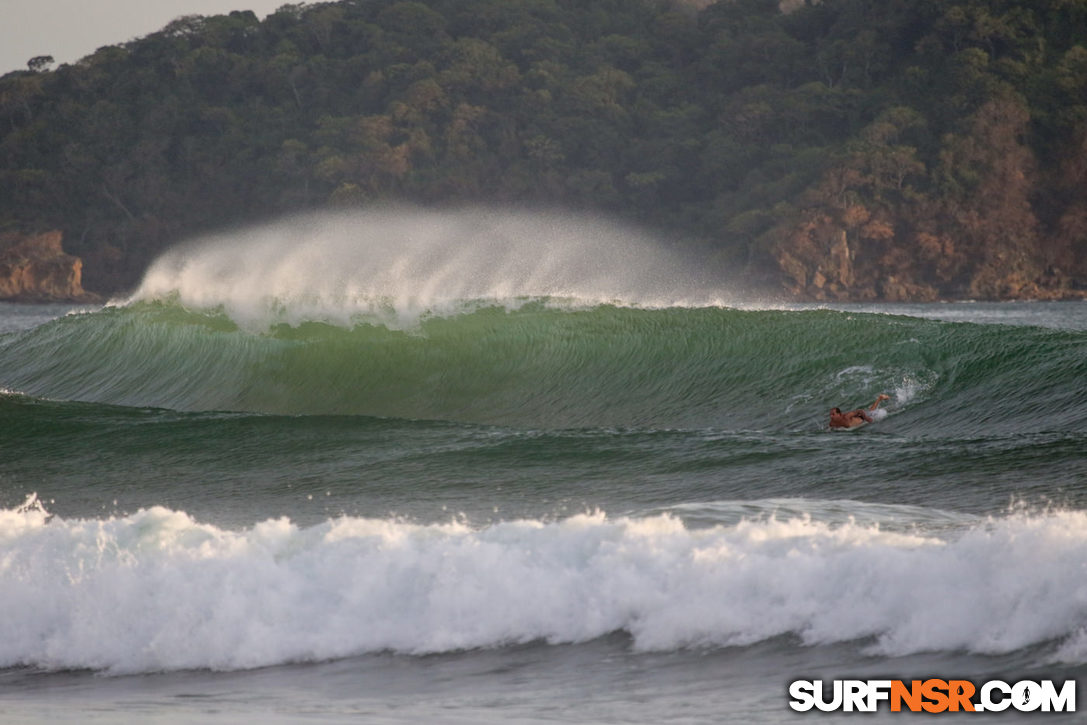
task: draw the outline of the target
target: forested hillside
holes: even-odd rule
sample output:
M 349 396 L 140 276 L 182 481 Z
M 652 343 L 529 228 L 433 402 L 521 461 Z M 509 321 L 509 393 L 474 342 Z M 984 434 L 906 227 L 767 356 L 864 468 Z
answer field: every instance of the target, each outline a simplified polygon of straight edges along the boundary
M 665 231 L 724 276 L 740 273 L 805 298 L 896 299 L 1047 297 L 1081 294 L 1087 278 L 1087 0 L 833 0 L 781 3 L 771 0 L 726 0 L 713 4 L 658 0 L 345 0 L 285 6 L 262 21 L 250 12 L 179 18 L 159 32 L 52 70 L 46 56 L 0 79 L 0 231 L 63 230 L 65 250 L 84 259 L 83 285 L 106 294 L 130 285 L 166 245 L 199 231 L 305 208 L 394 200 L 424 203 L 519 203 L 599 210 Z

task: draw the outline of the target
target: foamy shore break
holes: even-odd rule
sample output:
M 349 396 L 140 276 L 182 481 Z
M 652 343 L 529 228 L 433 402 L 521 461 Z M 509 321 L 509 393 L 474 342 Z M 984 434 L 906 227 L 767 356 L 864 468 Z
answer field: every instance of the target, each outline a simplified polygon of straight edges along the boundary
M 1087 661 L 1078 573 L 1087 554 L 1087 514 L 1080 512 L 980 520 L 945 535 L 897 533 L 858 523 L 830 524 L 806 518 L 748 520 L 702 529 L 690 528 L 673 515 L 611 518 L 600 512 L 552 522 L 519 519 L 478 528 L 462 522 L 422 525 L 402 521 L 345 517 L 303 529 L 284 519 L 267 520 L 241 531 L 222 530 L 161 506 L 106 520 L 59 520 L 32 498 L 20 508 L 0 511 L 5 563 L 0 572 L 0 667 L 89 668 L 116 674 L 195 668 L 240 669 L 385 651 L 415 654 L 457 651 L 541 640 L 551 643 L 581 643 L 619 630 L 631 635 L 635 649 L 648 651 L 707 646 L 742 646 L 789 633 L 809 645 L 870 639 L 870 654 L 889 655 L 956 650 L 994 655 L 1053 640 L 1062 642 L 1052 657 L 1069 662 Z

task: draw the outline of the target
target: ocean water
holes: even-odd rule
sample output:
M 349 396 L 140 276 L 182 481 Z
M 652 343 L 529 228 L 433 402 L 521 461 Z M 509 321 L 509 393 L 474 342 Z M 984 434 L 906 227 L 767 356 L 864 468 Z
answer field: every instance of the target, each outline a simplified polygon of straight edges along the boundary
M 196 240 L 162 257 L 133 295 L 96 308 L 0 305 L 0 722 L 511 722 L 606 723 L 786 722 L 837 717 L 795 714 L 788 706 L 788 683 L 802 678 L 1078 679 L 1087 674 L 1087 304 L 1074 303 L 792 306 L 715 288 L 647 235 L 598 220 L 548 213 L 396 210 L 300 218 Z M 881 392 L 892 397 L 862 430 L 832 433 L 826 426 L 829 408 L 868 405 Z

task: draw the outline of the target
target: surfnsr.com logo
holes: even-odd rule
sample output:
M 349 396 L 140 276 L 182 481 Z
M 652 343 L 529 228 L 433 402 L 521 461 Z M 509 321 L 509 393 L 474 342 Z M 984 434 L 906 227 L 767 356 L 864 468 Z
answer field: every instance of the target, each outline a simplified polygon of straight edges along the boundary
M 993 679 L 977 687 L 972 681 L 958 679 L 946 680 L 932 678 L 923 680 L 834 680 L 825 688 L 822 680 L 796 680 L 789 685 L 790 708 L 804 713 L 813 709 L 825 712 L 839 711 L 874 712 L 885 702 L 892 712 L 1000 712 L 1008 710 L 1023 712 L 1074 712 L 1076 708 L 1076 680 L 1067 680 L 1059 685 L 1051 680 L 1008 682 Z

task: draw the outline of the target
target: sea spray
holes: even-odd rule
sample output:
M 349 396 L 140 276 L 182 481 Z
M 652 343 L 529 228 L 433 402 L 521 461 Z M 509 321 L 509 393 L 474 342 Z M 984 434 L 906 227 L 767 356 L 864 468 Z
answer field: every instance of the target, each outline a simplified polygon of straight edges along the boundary
M 284 519 L 270 519 L 238 532 L 198 523 L 185 513 L 157 507 L 106 520 L 43 518 L 38 506 L 3 512 L 6 522 L 0 535 L 0 666 L 96 669 L 116 674 L 192 668 L 237 669 L 389 651 L 413 654 L 444 652 L 541 640 L 552 643 L 583 642 L 615 631 L 627 632 L 637 650 L 657 651 L 699 647 L 744 646 L 789 633 L 808 644 L 858 641 L 870 654 L 899 655 L 924 651 L 964 651 L 996 655 L 1047 642 L 1067 642 L 1062 657 L 1079 650 L 1087 615 L 1081 568 L 1087 556 L 1087 519 L 1082 512 L 1013 515 L 943 532 L 885 531 L 874 525 L 773 517 L 697 529 L 670 515 L 610 518 L 599 512 L 556 521 L 517 520 L 476 528 L 464 522 L 426 525 L 388 519 L 341 518 L 303 529 Z
M 400 329 L 412 327 L 422 315 L 458 313 L 477 301 L 513 305 L 523 299 L 557 299 L 582 304 L 621 303 L 657 306 L 719 303 L 723 295 L 721 285 L 707 282 L 699 267 L 685 261 L 643 231 L 608 220 L 567 213 L 487 209 L 429 210 L 396 207 L 382 210 L 312 214 L 205 237 L 177 247 L 156 260 L 130 301 L 172 298 L 193 309 L 223 310 L 238 323 L 257 329 L 279 322 L 327 321 L 342 325 L 371 320 Z

